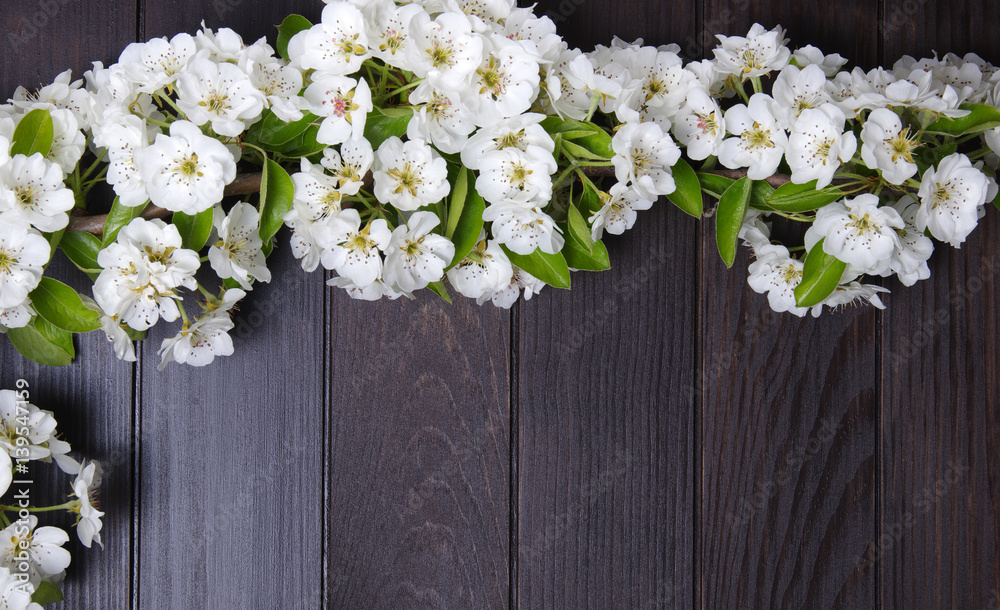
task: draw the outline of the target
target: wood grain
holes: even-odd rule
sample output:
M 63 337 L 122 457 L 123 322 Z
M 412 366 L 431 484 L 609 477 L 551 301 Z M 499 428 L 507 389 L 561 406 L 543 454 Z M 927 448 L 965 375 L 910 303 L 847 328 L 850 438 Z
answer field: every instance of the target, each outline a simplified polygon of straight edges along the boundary
M 743 247 L 732 269 L 726 270 L 716 251 L 713 221 L 701 225 L 700 377 L 702 392 L 700 431 L 701 479 L 699 550 L 700 608 L 863 608 L 875 604 L 875 570 L 855 561 L 874 537 L 877 399 L 875 315 L 872 310 L 825 313 L 818 321 L 771 312 L 764 296 L 754 293 L 745 282 L 749 257 Z M 828 52 L 838 52 L 863 66 L 877 59 L 877 4 L 861 0 L 824 4 L 779 1 L 742 3 L 748 10 L 739 12 L 731 1 L 706 0 L 706 33 L 742 34 L 756 21 L 769 28 L 779 24 L 787 28 L 793 46 L 811 43 Z M 729 16 L 728 24 L 707 16 Z
M 351 300 L 339 289 L 331 296 L 329 458 L 327 608 L 505 608 L 508 604 L 509 422 L 509 372 L 510 332 L 509 313 L 459 297 L 451 306 L 427 292 L 415 301 L 365 303 Z
M 282 608 L 318 608 L 322 589 L 322 509 L 324 314 L 322 277 L 303 275 L 283 242 L 270 261 L 274 276 L 273 284 L 257 286 L 241 306 L 232 333 L 237 354 L 201 369 L 177 364 L 157 372 L 159 342 L 177 329 L 159 325 L 143 345 L 139 410 L 140 497 L 138 579 L 140 608 L 251 608 L 282 599 Z
M 613 269 L 599 274 L 576 273 L 572 292 L 547 289 L 519 309 L 519 484 L 516 491 L 519 510 L 519 608 L 667 608 L 691 606 L 693 590 L 695 471 L 694 411 L 695 303 L 694 270 L 696 221 L 661 201 L 650 211 L 640 213 L 636 228 L 624 236 L 607 239 Z
M 56 368 L 40 366 L 23 359 L 5 337 L 0 339 L 0 389 L 12 389 L 19 378 L 29 382 L 32 403 L 55 414 L 62 437 L 72 445 L 76 457 L 101 460 L 106 475 L 98 496 L 101 510 L 106 512 L 102 534 L 104 548 L 85 549 L 76 539 L 71 514 L 49 513 L 39 520 L 43 524 L 59 525 L 70 531 L 71 541 L 66 546 L 74 556 L 62 589 L 70 608 L 127 607 L 131 598 L 132 528 L 133 393 L 134 366 L 117 361 L 112 350 L 101 332 L 81 336 L 75 341 L 78 358 L 71 367 Z M 135 2 L 118 0 L 105 3 L 108 11 L 90 11 L 80 3 L 3 3 L 0 7 L 0 22 L 5 24 L 0 44 L 0 95 L 6 100 L 20 84 L 31 90 L 53 81 L 56 75 L 70 67 L 77 78 L 96 60 L 110 61 L 134 37 Z M 54 464 L 35 464 L 32 470 L 32 500 L 40 504 L 62 503 L 70 491 L 71 477 L 62 473 Z M 86 279 L 60 253 L 50 267 L 50 275 L 83 290 Z
M 881 498 L 879 514 L 880 535 L 864 556 L 879 565 L 881 602 L 887 608 L 1000 608 L 1000 385 L 996 373 L 1000 360 L 997 311 L 1000 306 L 1000 250 L 995 236 L 1000 232 L 1000 213 L 988 204 L 987 215 L 959 251 L 940 244 L 931 261 L 931 278 L 907 289 L 894 281 L 886 285 L 899 295 L 890 301 L 881 332 L 882 345 Z M 885 62 L 890 63 L 904 53 L 920 57 L 933 52 L 976 52 L 994 63 L 1000 63 L 1000 46 L 995 33 L 995 3 L 982 1 L 912 3 L 886 0 L 886 25 Z

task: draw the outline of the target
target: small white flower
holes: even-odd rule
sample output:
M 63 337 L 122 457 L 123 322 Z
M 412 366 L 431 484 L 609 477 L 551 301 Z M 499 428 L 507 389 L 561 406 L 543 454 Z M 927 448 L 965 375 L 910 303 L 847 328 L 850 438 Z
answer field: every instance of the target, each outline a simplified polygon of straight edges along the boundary
M 14 328 L 22 328 L 26 326 L 30 323 L 34 313 L 30 306 L 30 299 L 17 306 L 5 308 L 0 308 L 0 326 L 7 329 Z M 0 332 L 2 332 L 3 328 L 0 328 Z
M 370 222 L 362 228 L 360 216 L 356 209 L 349 208 L 322 224 L 314 226 L 314 237 L 316 242 L 323 250 L 321 260 L 324 268 L 334 270 L 340 275 L 348 278 L 357 285 L 361 287 L 367 286 L 381 277 L 383 265 L 380 251 L 387 249 L 391 236 L 386 221 L 380 218 Z
M 366 176 L 374 161 L 374 152 L 369 141 L 363 138 L 345 141 L 339 151 L 333 147 L 325 149 L 320 163 L 325 168 L 338 180 L 338 190 L 346 195 L 354 195 L 360 190 Z
M 411 40 L 410 23 L 416 14 L 424 12 L 423 7 L 416 2 L 399 6 L 391 0 L 380 0 L 367 3 L 360 8 L 367 13 L 366 20 L 369 43 L 373 55 L 383 60 L 386 64 L 403 69 L 409 69 L 407 50 Z
M 921 205 L 915 217 L 916 226 L 921 232 L 928 228 L 934 237 L 959 248 L 978 223 L 980 207 L 986 202 L 990 188 L 989 180 L 983 172 L 973 166 L 969 158 L 956 152 L 942 160 L 935 169 L 925 170 L 918 193 Z
M 177 80 L 178 106 L 196 126 L 210 122 L 213 130 L 220 135 L 234 137 L 238 136 L 245 130 L 246 122 L 260 117 L 265 101 L 264 96 L 251 82 L 244 71 L 230 63 L 215 63 L 205 58 L 194 58 Z
M 218 213 L 217 224 L 219 241 L 210 248 L 208 255 L 211 266 L 221 279 L 234 278 L 244 290 L 251 290 L 251 279 L 266 283 L 270 281 L 271 275 L 266 266 L 265 259 L 262 249 L 263 244 L 259 234 L 260 215 L 255 207 L 247 203 L 240 202 L 235 204 L 228 215 L 223 218 Z
M 102 330 L 110 343 L 112 343 L 117 359 L 128 362 L 136 362 L 135 346 L 131 338 L 119 322 L 117 316 L 101 315 L 100 319 Z
M 95 541 L 103 548 L 100 533 L 102 526 L 101 518 L 105 514 L 95 508 L 94 501 L 96 494 L 96 488 L 100 486 L 103 475 L 101 465 L 96 461 L 91 460 L 80 465 L 78 474 L 72 485 L 74 495 L 79 501 L 79 506 L 72 509 L 78 514 L 76 529 L 80 541 L 86 548 L 90 548 Z
M 303 77 L 301 71 L 270 55 L 270 48 L 260 52 L 261 57 L 253 57 L 248 61 L 250 83 L 264 96 L 264 108 L 268 108 L 281 120 L 291 122 L 300 120 L 303 115 L 304 99 L 298 95 L 303 86 Z
M 360 286 L 354 283 L 350 278 L 338 276 L 327 281 L 327 285 L 343 289 L 352 299 L 368 301 L 377 301 L 384 297 L 394 300 L 402 296 L 413 297 L 410 295 L 396 290 L 379 279 L 366 286 Z
M 612 160 L 618 182 L 629 184 L 644 198 L 653 199 L 673 192 L 676 187 L 670 168 L 680 159 L 681 151 L 669 136 L 656 123 L 628 123 L 619 128 L 612 140 L 612 145 L 615 155 Z
M 862 284 L 856 281 L 851 282 L 837 286 L 831 294 L 824 300 L 822 304 L 832 309 L 862 301 L 866 301 L 879 309 L 886 309 L 878 295 L 880 293 L 889 293 L 888 289 L 874 285 Z M 813 317 L 818 317 L 821 312 L 821 306 L 815 306 L 812 311 Z
M 346 2 L 327 4 L 322 13 L 322 21 L 311 28 L 298 33 L 288 42 L 288 52 L 293 64 L 305 69 L 312 69 L 338 75 L 350 74 L 358 71 L 369 53 L 364 17 L 358 8 Z
M 483 214 L 484 221 L 492 223 L 491 232 L 496 242 L 505 245 L 510 250 L 518 254 L 527 255 L 532 253 L 537 249 L 549 254 L 555 254 L 563 248 L 564 240 L 561 231 L 552 218 L 536 207 L 526 207 L 516 202 L 500 202 L 488 206 Z
M 164 340 L 158 353 L 162 358 L 157 370 L 163 370 L 171 361 L 198 367 L 209 365 L 217 357 L 229 356 L 235 352 L 232 340 L 228 333 L 234 326 L 229 311 L 247 294 L 241 289 L 229 289 L 223 294 L 221 302 L 207 305 L 205 314 L 189 326 L 184 327 L 176 336 Z
M 69 222 L 68 211 L 74 207 L 75 201 L 73 193 L 63 182 L 63 172 L 58 165 L 42 157 L 39 152 L 28 157 L 21 155 L 15 155 L 0 168 L 0 213 L 9 213 L 21 218 L 42 232 L 52 232 L 65 228 Z
M 788 312 L 802 318 L 810 308 L 797 306 L 794 291 L 801 282 L 803 271 L 803 262 L 790 257 L 787 249 L 782 245 L 767 243 L 755 249 L 756 260 L 749 265 L 748 284 L 756 293 L 767 294 L 769 306 L 776 312 Z
M 790 61 L 791 53 L 786 45 L 785 32 L 780 26 L 768 32 L 761 25 L 755 23 L 746 37 L 717 35 L 721 45 L 714 50 L 717 70 L 725 74 L 734 74 L 744 78 L 762 76 L 771 71 L 783 68 Z
M 144 183 L 136 165 L 134 155 L 135 151 L 143 148 L 150 143 L 149 131 L 143 118 L 131 114 L 122 116 L 119 122 L 103 124 L 100 129 L 95 128 L 94 137 L 95 145 L 107 149 L 108 163 L 107 182 L 112 185 L 121 205 L 135 207 L 146 203 L 149 199 Z
M 5 494 L 9 488 L 13 480 L 13 463 L 8 453 L 3 450 L 0 454 L 0 495 Z
M 732 169 L 746 167 L 748 177 L 753 180 L 763 180 L 775 173 L 788 145 L 787 136 L 771 112 L 773 99 L 766 94 L 758 93 L 751 96 L 748 106 L 740 104 L 728 109 L 725 116 L 727 130 L 736 137 L 725 139 L 718 151 L 719 161 L 726 167 Z
M 469 298 L 478 298 L 487 293 L 491 293 L 507 287 L 513 275 L 513 267 L 497 242 L 492 241 L 487 245 L 485 238 L 481 238 L 479 243 L 464 260 L 447 272 L 448 279 L 452 286 L 461 294 Z
M 374 193 L 378 200 L 392 205 L 401 211 L 413 211 L 424 205 L 435 203 L 447 196 L 450 191 L 450 184 L 447 179 L 447 162 L 424 141 L 412 140 L 405 142 L 394 136 L 385 140 L 377 151 L 373 168 L 374 184 Z
M 84 125 L 90 113 L 92 100 L 89 93 L 81 87 L 83 80 L 72 81 L 72 70 L 66 70 L 57 76 L 51 84 L 44 86 L 36 92 L 29 91 L 23 87 L 18 87 L 9 101 L 14 107 L 24 111 L 45 107 L 66 109 L 72 112 L 78 124 Z
M 417 13 L 413 18 L 410 25 L 411 44 L 406 48 L 409 55 L 408 62 L 417 76 L 426 77 L 435 88 L 459 94 L 467 85 L 482 60 L 484 37 L 473 32 L 472 24 L 468 17 L 460 13 L 444 12 L 432 20 L 426 13 Z
M 649 199 L 644 198 L 636 191 L 627 187 L 621 183 L 617 183 L 607 192 L 599 192 L 603 206 L 591 217 L 592 229 L 592 240 L 600 240 L 605 230 L 612 234 L 621 234 L 632 228 L 637 217 L 636 210 L 646 210 L 651 208 L 654 202 Z
M 455 252 L 454 244 L 445 237 L 430 232 L 441 222 L 435 213 L 428 212 L 414 212 L 405 225 L 394 228 L 386 250 L 386 256 L 383 277 L 386 284 L 407 293 L 411 293 L 443 278 L 445 267 L 451 262 Z
M 18 217 L 5 213 L 0 215 L 0 308 L 15 308 L 25 303 L 29 294 L 39 283 L 45 264 L 49 261 L 51 250 L 47 240 Z
M 892 206 L 900 215 L 905 224 L 904 228 L 897 230 L 900 244 L 894 252 L 888 269 L 884 270 L 880 275 L 887 276 L 891 273 L 895 273 L 902 284 L 906 286 L 912 286 L 916 281 L 930 278 L 930 271 L 927 262 L 934 250 L 933 241 L 917 228 L 915 217 L 921 205 L 912 196 L 906 195 Z
M 64 174 L 72 173 L 83 154 L 86 147 L 86 138 L 81 130 L 80 125 L 74 113 L 66 109 L 50 108 L 49 112 L 53 122 L 53 140 L 48 154 L 46 158 L 60 167 Z
M 527 111 L 538 93 L 540 80 L 538 60 L 532 56 L 519 44 L 501 36 L 495 35 L 485 40 L 482 60 L 472 76 L 472 85 L 464 91 L 463 100 L 470 108 L 474 122 L 480 126 L 489 125 L 501 119 L 519 115 Z
M 461 100 L 459 95 L 434 89 L 428 81 L 424 81 L 411 92 L 408 100 L 417 107 L 407 126 L 407 136 L 410 140 L 420 139 L 429 141 L 444 153 L 454 154 L 460 152 L 465 153 L 464 146 L 470 135 L 476 128 L 470 109 Z
M 794 51 L 792 55 L 795 63 L 798 67 L 805 67 L 811 65 L 816 65 L 821 68 L 826 77 L 834 77 L 848 61 L 837 53 L 826 55 L 819 49 L 811 45 L 807 45 Z
M 694 160 L 702 160 L 712 155 L 716 154 L 725 136 L 725 119 L 718 102 L 709 95 L 707 91 L 699 87 L 691 90 L 688 95 L 686 104 L 677 114 L 673 124 L 672 132 L 680 143 L 686 146 L 688 156 Z
M 786 159 L 792 171 L 792 183 L 804 184 L 816 179 L 818 189 L 828 186 L 842 163 L 851 159 L 857 149 L 857 140 L 852 132 L 843 130 L 845 119 L 842 111 L 832 104 L 825 104 L 819 108 L 803 110 L 794 125 L 790 135 Z
M 56 421 L 52 413 L 27 402 L 20 402 L 16 393 L 10 390 L 0 390 L 0 446 L 16 459 L 35 460 L 44 460 L 50 457 L 48 443 L 55 433 Z
M 489 153 L 510 148 L 514 148 L 526 154 L 530 159 L 543 161 L 543 165 L 555 167 L 554 150 L 554 140 L 539 123 L 546 117 L 537 113 L 527 113 L 501 120 L 478 129 L 461 150 L 462 164 L 471 169 L 480 169 L 480 160 Z
M 807 245 L 824 237 L 823 251 L 856 268 L 860 274 L 877 272 L 881 265 L 889 260 L 900 244 L 896 230 L 904 229 L 905 223 L 893 207 L 879 207 L 879 198 L 871 194 L 863 194 L 854 198 L 828 204 L 817 211 L 815 221 L 808 231 L 811 235 L 806 238 Z
M 193 289 L 197 286 L 194 275 L 200 265 L 198 253 L 181 247 L 181 237 L 175 225 L 168 225 L 162 221 L 137 218 L 120 230 L 116 241 L 98 253 L 98 262 L 103 269 L 94 284 L 94 296 L 103 311 L 136 330 L 147 330 L 161 318 L 169 322 L 178 319 L 179 310 L 175 302 L 178 286 Z
M 225 186 L 235 178 L 236 166 L 232 153 L 219 140 L 203 135 L 197 126 L 187 121 L 176 121 L 170 125 L 170 135 L 159 134 L 151 146 L 134 152 L 134 159 L 153 204 L 171 211 L 178 211 L 193 215 L 203 211 L 222 200 Z
M 487 153 L 478 160 L 479 175 L 476 180 L 476 190 L 486 201 L 495 204 L 514 202 L 526 207 L 545 206 L 551 200 L 553 186 L 551 176 L 557 169 L 555 159 L 547 151 L 542 158 L 533 157 L 513 146 Z
M 862 158 L 866 166 L 874 170 L 881 170 L 884 179 L 891 184 L 899 185 L 915 175 L 918 169 L 913 160 L 913 152 L 919 145 L 918 141 L 910 138 L 909 128 L 904 129 L 899 116 L 894 112 L 886 108 L 880 108 L 872 111 L 864 124 L 861 135 L 862 143 Z
M 68 534 L 61 528 L 49 526 L 37 527 L 38 521 L 36 515 L 29 515 L 26 522 L 16 521 L 0 532 L 0 564 L 10 570 L 23 574 L 27 573 L 29 581 L 33 587 L 37 587 L 43 580 L 57 583 L 61 582 L 71 561 L 70 552 L 62 547 L 70 540 Z
M 513 274 L 508 284 L 499 290 L 484 293 L 476 299 L 479 306 L 489 300 L 498 308 L 510 309 L 522 293 L 526 301 L 531 299 L 533 295 L 538 293 L 546 284 L 520 268 L 513 267 Z
M 827 78 L 820 66 L 813 65 L 802 68 L 793 65 L 789 65 L 782 69 L 776 78 L 772 89 L 773 101 L 772 111 L 781 126 L 786 130 L 790 130 L 803 110 L 819 108 L 827 103 L 831 103 L 833 99 L 827 90 Z
M 310 109 L 318 116 L 324 117 L 316 137 L 320 143 L 332 145 L 339 144 L 351 138 L 358 139 L 363 138 L 367 114 L 374 108 L 369 87 L 365 79 L 357 80 L 343 76 L 331 75 L 321 75 L 306 88 L 304 98 L 310 103 Z
M 188 34 L 178 34 L 168 41 L 166 38 L 156 38 L 144 43 L 130 43 L 121 54 L 117 65 L 137 86 L 141 92 L 152 93 L 175 80 L 178 74 L 184 70 L 197 49 L 194 38 Z
M 11 571 L 4 567 L 0 567 L 0 603 L 5 610 L 41 610 L 41 606 L 35 603 L 31 602 L 31 597 L 34 592 L 34 588 L 30 583 L 26 583 Z

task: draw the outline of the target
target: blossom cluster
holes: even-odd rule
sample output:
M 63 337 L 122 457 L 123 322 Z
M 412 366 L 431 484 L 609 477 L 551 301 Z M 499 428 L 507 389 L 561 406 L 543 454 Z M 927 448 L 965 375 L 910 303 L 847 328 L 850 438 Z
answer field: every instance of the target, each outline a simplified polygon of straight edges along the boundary
M 504 308 L 547 287 L 570 288 L 570 271 L 610 268 L 604 235 L 625 233 L 663 196 L 693 216 L 714 216 L 721 257 L 731 266 L 739 240 L 753 249 L 748 282 L 776 310 L 802 315 L 861 301 L 880 307 L 884 289 L 867 278 L 895 276 L 905 286 L 927 277 L 935 240 L 961 246 L 995 197 L 1000 134 L 1000 74 L 977 55 L 901 59 L 891 69 L 847 70 L 845 58 L 808 46 L 792 50 L 783 30 L 756 25 L 744 36 L 721 36 L 711 59 L 685 62 L 677 45 L 652 46 L 616 40 L 587 53 L 571 47 L 557 34 L 553 21 L 509 0 L 328 0 L 318 24 L 294 14 L 281 23 L 274 48 L 264 38 L 249 45 L 230 29 L 208 29 L 131 44 L 110 67 L 98 63 L 77 82 L 68 71 L 35 92 L 19 89 L 0 111 L 0 328 L 23 354 L 56 365 L 72 357 L 72 333 L 102 329 L 124 361 L 136 359 L 134 342 L 159 323 L 181 323 L 160 345 L 161 366 L 176 362 L 200 366 L 232 353 L 233 312 L 257 283 L 272 279 L 266 262 L 282 226 L 289 227 L 290 250 L 307 273 L 323 268 L 329 284 L 360 300 L 411 298 L 425 288 L 450 301 L 450 291 Z M 90 190 L 106 181 L 117 196 L 96 236 L 76 231 L 73 218 L 86 214 Z M 54 251 L 61 250 L 94 282 L 92 298 L 43 275 Z M 808 224 L 800 243 L 785 243 L 781 236 L 794 221 Z M 720 200 L 715 211 L 704 212 L 703 194 Z
M 33 594 L 44 588 L 57 590 L 71 561 L 71 554 L 65 547 L 70 535 L 60 527 L 48 525 L 40 526 L 37 514 L 64 511 L 74 517 L 76 534 L 83 545 L 89 549 L 95 542 L 101 546 L 102 513 L 96 506 L 96 489 L 100 486 L 103 474 L 100 463 L 92 460 L 78 461 L 69 455 L 71 446 L 59 437 L 54 413 L 39 408 L 29 402 L 26 382 L 18 381 L 18 390 L 0 390 L 0 496 L 4 497 L 0 506 L 0 523 L 4 528 L 0 533 L 0 601 L 5 609 L 36 610 L 42 606 L 33 602 Z M 60 471 L 73 477 L 68 501 L 58 506 L 39 506 L 31 496 L 32 465 L 37 462 L 55 463 Z

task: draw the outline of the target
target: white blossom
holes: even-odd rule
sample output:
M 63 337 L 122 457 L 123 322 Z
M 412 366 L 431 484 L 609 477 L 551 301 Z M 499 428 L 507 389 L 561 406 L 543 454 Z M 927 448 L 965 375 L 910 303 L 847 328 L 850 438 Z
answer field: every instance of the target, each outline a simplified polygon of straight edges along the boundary
M 254 85 L 243 70 L 230 63 L 215 63 L 205 58 L 195 58 L 177 80 L 178 106 L 195 125 L 202 125 L 210 122 L 213 130 L 220 135 L 234 137 L 242 134 L 248 122 L 260 117 L 265 101 L 264 96 Z
M 430 233 L 441 221 L 436 214 L 429 212 L 416 212 L 410 216 L 405 225 L 398 226 L 393 230 L 387 247 L 383 275 L 385 283 L 407 293 L 426 287 L 429 283 L 439 281 L 443 278 L 445 268 L 451 261 L 455 253 L 454 244 L 443 236 Z
M 339 275 L 346 277 L 359 286 L 367 286 L 382 277 L 383 261 L 380 252 L 386 250 L 391 237 L 386 221 L 380 218 L 370 222 L 363 227 L 359 213 L 354 208 L 348 208 L 321 225 L 315 226 L 314 235 L 317 244 L 322 250 L 321 262 L 326 269 L 335 270 Z
M 373 167 L 374 193 L 378 200 L 392 205 L 401 211 L 413 211 L 424 205 L 435 203 L 447 196 L 450 191 L 450 184 L 447 179 L 447 162 L 425 142 L 418 140 L 411 140 L 405 142 L 394 136 L 385 140 L 378 149 Z
M 903 220 L 895 209 L 887 206 L 879 207 L 879 198 L 871 194 L 863 194 L 854 198 L 828 204 L 817 211 L 815 221 L 808 231 L 811 235 L 806 238 L 807 248 L 812 246 L 813 241 L 823 238 L 823 251 L 856 268 L 861 273 L 875 273 L 881 264 L 889 260 L 900 244 L 896 231 L 904 228 Z
M 312 69 L 336 75 L 345 75 L 357 72 L 369 53 L 367 36 L 364 17 L 358 8 L 346 2 L 329 3 L 323 10 L 321 23 L 294 35 L 288 43 L 288 53 L 292 63 L 304 69 Z
M 0 216 L 0 308 L 6 309 L 21 306 L 28 299 L 28 295 L 38 284 L 41 278 L 44 266 L 48 263 L 51 252 L 50 246 L 47 240 L 18 217 L 3 212 Z
M 669 136 L 663 132 L 659 125 L 652 123 L 627 123 L 619 128 L 612 140 L 612 147 L 615 153 L 612 162 L 615 168 L 615 175 L 619 182 L 630 184 L 644 198 L 653 199 L 673 192 L 676 187 L 671 170 L 680 158 L 681 151 Z
M 536 207 L 527 207 L 516 202 L 501 202 L 492 204 L 482 213 L 484 221 L 492 223 L 491 232 L 495 240 L 517 254 L 528 255 L 538 249 L 545 253 L 554 254 L 560 251 L 565 243 L 560 229 L 552 218 Z
M 891 110 L 884 108 L 872 110 L 865 122 L 861 133 L 862 145 L 861 155 L 865 165 L 874 170 L 881 170 L 883 178 L 891 184 L 900 185 L 917 173 L 918 168 L 913 159 L 913 152 L 920 144 L 910 136 L 909 128 L 904 128 L 899 116 Z
M 793 183 L 804 184 L 816 179 L 818 189 L 828 186 L 842 163 L 850 160 L 856 151 L 857 141 L 853 133 L 844 131 L 845 116 L 838 107 L 828 103 L 816 109 L 804 109 L 795 122 L 789 138 L 786 159 L 792 171 L 791 179 Z
M 761 76 L 784 67 L 790 61 L 791 51 L 786 47 L 785 31 L 779 26 L 768 32 L 761 25 L 755 23 L 745 37 L 716 35 L 721 44 L 714 50 L 716 66 L 719 71 L 726 74 L 734 74 L 744 78 Z
M 335 75 L 317 75 L 316 79 L 305 89 L 304 98 L 309 102 L 310 110 L 318 116 L 324 117 L 316 136 L 318 142 L 331 145 L 339 144 L 351 138 L 358 139 L 363 137 L 367 115 L 373 108 L 372 98 L 367 81 L 363 79 L 357 80 L 348 77 Z
M 513 266 L 496 241 L 488 242 L 483 237 L 475 248 L 460 262 L 446 273 L 450 283 L 459 293 L 469 298 L 478 298 L 487 293 L 495 292 L 504 288 L 508 285 L 513 275 Z
M 68 212 L 75 206 L 74 194 L 63 182 L 63 171 L 58 165 L 46 159 L 38 152 L 29 157 L 19 154 L 14 156 L 0 168 L 0 213 L 16 216 L 29 223 L 41 232 L 54 232 L 66 227 L 69 220 Z
M 622 234 L 633 227 L 637 216 L 636 210 L 646 210 L 652 207 L 654 201 L 643 197 L 636 191 L 620 183 L 616 183 L 608 192 L 598 192 L 603 206 L 591 217 L 592 229 L 592 240 L 600 240 L 605 230 L 612 234 Z
M 37 587 L 43 580 L 57 583 L 61 582 L 71 561 L 70 552 L 63 547 L 69 540 L 68 534 L 61 528 L 50 526 L 37 527 L 39 519 L 34 515 L 29 515 L 25 521 L 16 520 L 0 532 L 0 565 L 10 570 L 25 574 L 33 587 Z
M 216 215 L 216 224 L 219 240 L 209 249 L 208 258 L 213 269 L 221 279 L 234 278 L 244 290 L 251 290 L 251 279 L 267 283 L 271 278 L 271 272 L 267 269 L 262 248 L 263 244 L 258 232 L 260 227 L 260 215 L 256 208 L 248 203 L 238 202 L 224 218 L 219 211 Z
M 232 153 L 219 140 L 203 135 L 198 127 L 187 121 L 176 121 L 170 125 L 170 135 L 159 134 L 152 145 L 133 153 L 134 160 L 153 204 L 171 211 L 194 215 L 207 209 L 222 200 L 224 189 L 235 177 L 236 167 Z
M 225 291 L 220 302 L 207 304 L 205 314 L 188 326 L 187 324 L 175 336 L 164 340 L 158 353 L 162 358 L 157 370 L 163 370 L 171 361 L 198 367 L 205 366 L 213 362 L 215 358 L 232 355 L 234 351 L 232 340 L 228 333 L 234 326 L 230 316 L 230 310 L 247 294 L 241 289 L 231 289 Z
M 787 136 L 773 115 L 771 109 L 774 100 L 766 94 L 758 93 L 751 97 L 748 105 L 739 104 L 726 111 L 725 118 L 727 132 L 737 136 L 724 140 L 718 151 L 719 161 L 729 169 L 748 168 L 747 176 L 752 180 L 763 180 L 775 173 L 783 157 L 788 144 Z
M 915 217 L 916 227 L 921 231 L 928 229 L 935 238 L 959 248 L 978 223 L 980 208 L 986 201 L 989 190 L 989 180 L 983 172 L 973 166 L 969 158 L 956 152 L 942 160 L 936 168 L 925 171 L 918 194 L 921 205 Z

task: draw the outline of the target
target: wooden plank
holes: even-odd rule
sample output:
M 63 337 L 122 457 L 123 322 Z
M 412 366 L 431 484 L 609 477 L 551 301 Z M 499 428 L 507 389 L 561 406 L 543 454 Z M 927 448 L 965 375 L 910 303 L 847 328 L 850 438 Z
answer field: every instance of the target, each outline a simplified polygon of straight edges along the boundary
M 700 377 L 703 394 L 700 425 L 702 485 L 699 519 L 699 606 L 707 608 L 786 608 L 873 607 L 875 600 L 875 570 L 857 565 L 856 558 L 874 537 L 876 401 L 875 311 L 825 313 L 817 320 L 772 313 L 765 298 L 747 287 L 748 252 L 742 247 L 733 268 L 727 271 L 716 251 L 713 221 L 702 224 L 701 261 Z M 744 2 L 747 11 L 733 11 L 733 2 L 706 0 L 705 38 L 717 33 L 744 34 L 755 21 L 769 27 L 779 24 L 787 28 L 793 46 L 810 43 L 864 65 L 876 60 L 876 4 L 862 0 L 825 4 L 790 2 Z
M 322 277 L 301 273 L 284 242 L 269 261 L 275 280 L 256 288 L 241 305 L 233 332 L 236 354 L 201 369 L 176 364 L 157 372 L 156 348 L 171 333 L 157 326 L 142 351 L 140 422 L 139 608 L 250 607 L 281 603 L 294 608 L 319 608 L 322 589 L 322 482 L 324 321 Z
M 519 309 L 519 525 L 518 602 L 524 608 L 602 608 L 691 607 L 693 588 L 695 470 L 694 417 L 695 299 L 696 221 L 661 201 L 650 211 L 640 213 L 636 230 L 608 240 L 613 269 L 599 274 L 575 273 L 571 292 L 547 289 Z
M 131 575 L 132 495 L 133 365 L 117 361 L 104 336 L 98 332 L 79 337 L 76 342 L 78 358 L 71 366 L 56 368 L 33 365 L 17 353 L 6 338 L 0 338 L 0 388 L 13 389 L 18 378 L 29 382 L 32 403 L 55 414 L 62 437 L 72 445 L 75 455 L 102 461 L 106 477 L 99 493 L 101 509 L 106 513 L 102 535 L 104 548 L 85 549 L 75 538 L 72 515 L 48 514 L 40 522 L 59 525 L 70 531 L 73 560 L 62 588 L 68 607 L 127 607 L 130 600 Z M 6 100 L 20 84 L 31 90 L 50 82 L 62 71 L 71 67 L 79 78 L 93 60 L 110 61 L 133 38 L 135 27 L 135 2 L 118 0 L 104 4 L 107 10 L 94 11 L 79 3 L 4 3 L 0 8 L 0 21 L 6 25 L 0 45 L 0 95 Z M 71 480 L 54 465 L 39 465 L 31 471 L 38 495 L 32 500 L 52 504 L 61 503 L 69 492 Z M 59 254 L 49 270 L 51 275 L 89 294 L 85 279 Z
M 881 604 L 887 608 L 992 608 L 1000 606 L 1000 454 L 1000 385 L 996 373 L 1000 358 L 997 311 L 1000 304 L 1000 246 L 994 236 L 1000 231 L 1000 212 L 988 205 L 986 218 L 959 251 L 942 244 L 931 261 L 931 278 L 907 289 L 894 281 L 887 285 L 897 294 L 889 302 L 882 333 L 882 383 L 880 535 L 862 559 L 879 566 Z M 993 2 L 969 0 L 952 3 L 886 1 L 885 63 L 890 64 L 903 53 L 923 57 L 936 50 L 941 54 L 976 52 L 994 63 L 1000 63 L 1000 45 L 994 32 Z
M 517 497 L 518 552 L 516 602 L 522 608 L 613 608 L 688 607 L 692 604 L 695 502 L 694 391 L 696 222 L 662 200 L 649 212 L 640 212 L 636 229 L 623 236 L 608 236 L 612 270 L 598 274 L 574 273 L 572 291 L 549 289 L 518 307 L 518 427 L 519 443 Z M 700 1 L 657 3 L 622 0 L 602 3 L 552 0 L 539 3 L 537 11 L 551 16 L 570 45 L 610 44 L 615 35 L 629 41 L 642 36 L 647 44 L 681 43 L 683 54 L 698 55 L 696 23 Z
M 327 516 L 328 538 L 327 608 L 504 608 L 508 606 L 510 413 L 509 406 L 510 321 L 508 312 L 459 297 L 450 306 L 425 290 L 416 301 L 365 303 L 352 300 L 338 290 L 331 298 L 330 414 Z

